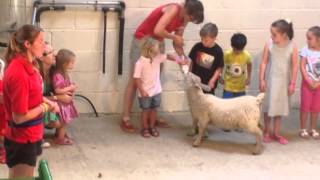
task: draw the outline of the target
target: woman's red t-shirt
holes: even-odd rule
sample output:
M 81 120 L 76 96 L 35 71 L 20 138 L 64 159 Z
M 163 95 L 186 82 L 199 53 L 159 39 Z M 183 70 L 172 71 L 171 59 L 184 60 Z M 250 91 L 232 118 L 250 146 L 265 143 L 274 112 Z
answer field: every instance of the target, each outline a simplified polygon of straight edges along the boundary
M 26 114 L 29 110 L 39 106 L 43 102 L 42 87 L 43 82 L 41 76 L 39 72 L 34 66 L 25 56 L 20 55 L 16 55 L 12 60 L 5 72 L 3 82 L 4 91 L 3 92 L 4 104 L 5 108 L 6 120 L 9 124 L 12 119 L 12 114 L 13 112 L 21 114 Z M 41 123 L 36 125 L 28 127 L 18 128 L 10 126 L 7 126 L 5 136 L 9 139 L 18 142 L 23 143 L 32 142 L 36 142 L 42 139 L 43 135 L 43 124 Z M 41 118 L 41 114 L 40 116 L 37 118 Z
M 135 33 L 135 38 L 140 39 L 144 38 L 146 36 L 151 36 L 161 41 L 164 39 L 159 37 L 158 37 L 154 34 L 154 30 L 158 22 L 162 16 L 163 14 L 163 8 L 164 8 L 169 5 L 174 5 L 178 7 L 179 9 L 177 14 L 166 27 L 166 30 L 170 33 L 175 31 L 179 29 L 184 23 L 184 19 L 179 16 L 181 8 L 183 7 L 177 3 L 170 3 L 172 4 L 167 4 L 159 7 L 152 11 L 146 19 L 140 25 L 137 29 Z

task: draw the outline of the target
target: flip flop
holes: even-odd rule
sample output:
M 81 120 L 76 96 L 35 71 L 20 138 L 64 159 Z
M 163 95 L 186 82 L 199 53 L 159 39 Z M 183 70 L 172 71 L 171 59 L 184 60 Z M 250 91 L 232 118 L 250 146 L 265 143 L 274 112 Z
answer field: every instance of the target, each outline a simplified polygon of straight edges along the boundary
M 274 139 L 280 143 L 280 144 L 285 145 L 289 143 L 289 142 L 285 137 L 281 136 L 274 136 Z

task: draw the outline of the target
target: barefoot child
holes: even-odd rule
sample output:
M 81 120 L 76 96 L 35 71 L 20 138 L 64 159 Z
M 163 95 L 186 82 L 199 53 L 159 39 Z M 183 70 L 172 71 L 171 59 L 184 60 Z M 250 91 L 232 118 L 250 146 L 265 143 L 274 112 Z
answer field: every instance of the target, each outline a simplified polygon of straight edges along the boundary
M 143 42 L 141 48 L 141 57 L 136 63 L 133 77 L 135 82 L 138 89 L 139 104 L 142 110 L 141 118 L 142 120 L 142 126 L 141 135 L 146 138 L 148 138 L 152 136 L 157 137 L 159 136 L 159 132 L 155 127 L 157 116 L 157 109 L 160 105 L 161 101 L 161 91 L 162 91 L 160 79 L 160 64 L 164 62 L 166 59 L 179 61 L 180 63 L 179 57 L 172 55 L 161 54 L 160 51 L 159 42 L 151 37 L 147 37 Z M 185 62 L 181 62 L 182 65 Z

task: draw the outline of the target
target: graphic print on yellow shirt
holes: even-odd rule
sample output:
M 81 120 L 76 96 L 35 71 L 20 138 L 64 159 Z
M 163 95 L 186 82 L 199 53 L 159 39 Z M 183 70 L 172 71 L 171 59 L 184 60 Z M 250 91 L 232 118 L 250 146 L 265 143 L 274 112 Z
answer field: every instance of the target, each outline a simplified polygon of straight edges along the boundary
M 247 51 L 243 51 L 240 53 L 235 53 L 234 51 L 230 50 L 225 53 L 224 64 L 225 62 L 224 77 L 224 82 L 225 80 L 224 88 L 226 91 L 235 92 L 242 92 L 246 90 L 247 69 L 247 65 L 252 63 L 251 57 L 249 52 Z
M 197 55 L 197 64 L 202 67 L 207 69 L 211 69 L 213 63 L 215 59 L 214 56 L 211 55 L 203 52 L 198 52 Z

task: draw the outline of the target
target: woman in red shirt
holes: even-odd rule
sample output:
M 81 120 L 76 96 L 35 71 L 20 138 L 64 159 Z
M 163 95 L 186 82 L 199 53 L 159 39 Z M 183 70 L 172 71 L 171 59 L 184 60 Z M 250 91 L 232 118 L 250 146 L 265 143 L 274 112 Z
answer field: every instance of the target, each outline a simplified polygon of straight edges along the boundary
M 203 13 L 204 9 L 202 3 L 198 0 L 185 0 L 185 2 L 181 4 L 176 3 L 172 3 L 161 6 L 152 11 L 149 15 L 136 30 L 131 46 L 130 53 L 130 63 L 131 67 L 129 75 L 130 75 L 128 83 L 126 88 L 124 100 L 123 109 L 124 110 L 122 120 L 120 125 L 123 130 L 127 132 L 135 132 L 135 128 L 133 126 L 130 122 L 130 114 L 136 91 L 137 88 L 134 83 L 133 76 L 133 70 L 135 62 L 139 59 L 140 55 L 140 43 L 143 38 L 150 36 L 160 41 L 161 52 L 164 53 L 164 40 L 169 39 L 173 41 L 173 46 L 178 55 L 184 55 L 183 44 L 184 46 L 183 34 L 184 30 L 188 23 L 188 22 L 192 22 L 196 24 L 203 22 L 204 17 Z M 166 122 L 162 122 L 162 125 L 167 126 Z
M 3 82 L 3 95 L 5 110 L 6 120 L 8 123 L 5 134 L 5 147 L 7 160 L 7 164 L 9 168 L 9 178 L 18 178 L 33 177 L 37 156 L 42 153 L 41 144 L 43 133 L 43 122 L 42 118 L 44 113 L 48 111 L 57 111 L 57 105 L 43 98 L 42 93 L 42 88 L 43 84 L 41 76 L 37 68 L 36 69 L 35 59 L 41 57 L 43 54 L 45 46 L 44 39 L 44 33 L 41 29 L 31 25 L 24 25 L 13 34 L 9 43 L 9 46 L 5 55 L 6 66 Z

